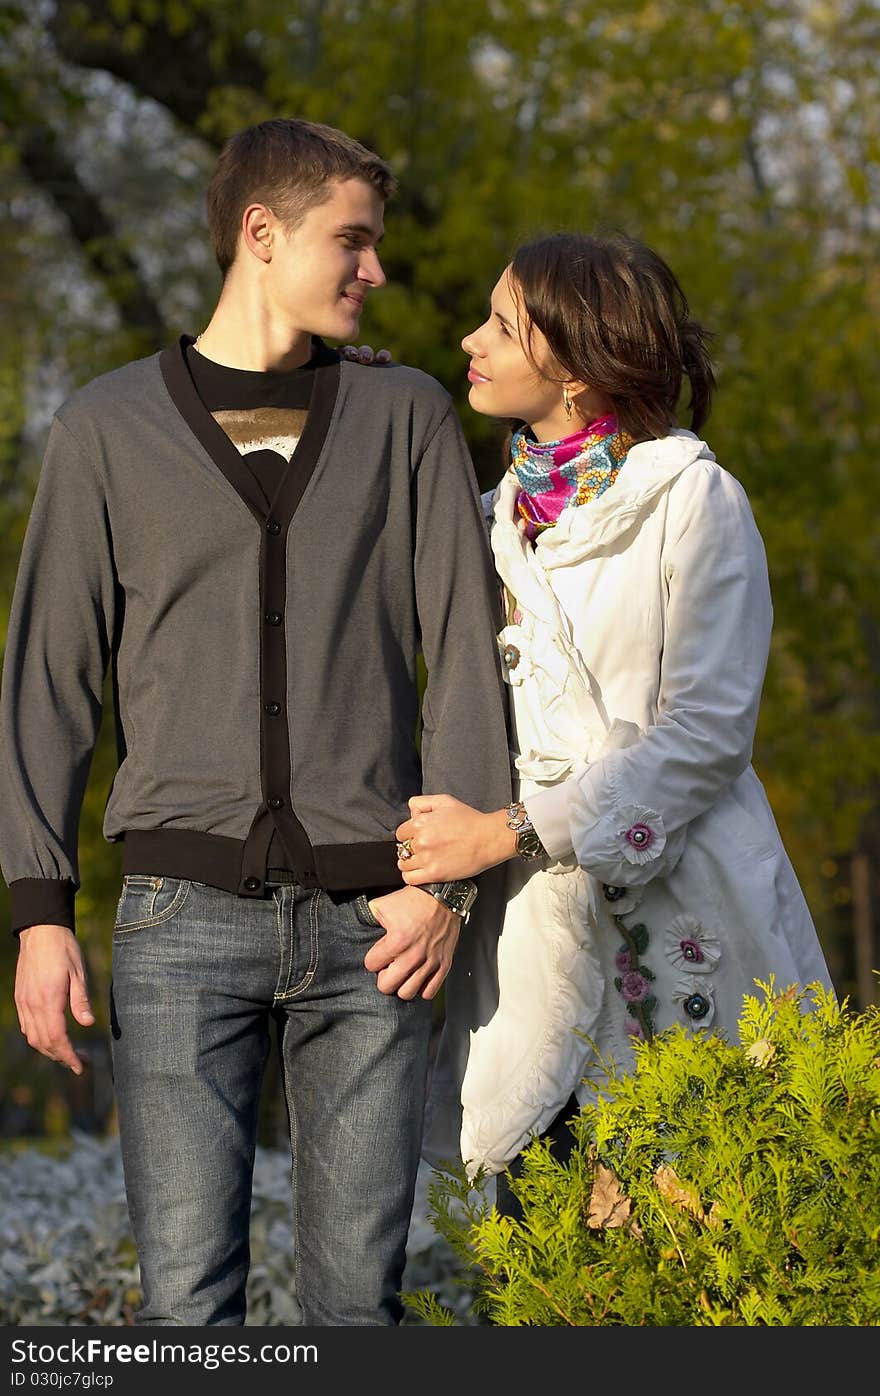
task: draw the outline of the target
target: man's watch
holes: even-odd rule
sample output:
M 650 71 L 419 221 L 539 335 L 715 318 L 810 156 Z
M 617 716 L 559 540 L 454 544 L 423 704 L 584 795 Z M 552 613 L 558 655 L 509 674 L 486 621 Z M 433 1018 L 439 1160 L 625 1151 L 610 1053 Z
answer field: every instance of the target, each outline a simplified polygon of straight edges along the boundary
M 455 881 L 426 883 L 421 885 L 421 890 L 427 892 L 455 913 L 461 916 L 463 921 L 467 921 L 471 909 L 478 895 L 478 889 L 476 883 L 468 879 Z

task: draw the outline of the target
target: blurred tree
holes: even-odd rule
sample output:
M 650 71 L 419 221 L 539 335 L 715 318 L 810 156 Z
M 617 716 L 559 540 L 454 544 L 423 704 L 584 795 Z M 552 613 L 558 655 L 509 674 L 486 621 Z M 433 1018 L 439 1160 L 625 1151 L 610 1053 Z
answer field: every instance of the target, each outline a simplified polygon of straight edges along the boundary
M 500 474 L 500 431 L 467 409 L 460 336 L 483 318 L 490 288 L 519 238 L 554 227 L 622 227 L 656 246 L 677 270 L 697 316 L 715 330 L 720 392 L 708 435 L 720 461 L 744 481 L 767 544 L 776 610 L 776 629 L 755 758 L 816 916 L 838 987 L 862 1004 L 871 999 L 880 839 L 880 640 L 877 455 L 880 418 L 870 380 L 878 357 L 880 136 L 878 0 L 708 0 L 698 9 L 679 0 L 568 3 L 552 0 L 180 0 L 39 0 L 0 8 L 0 244 L 7 273 L 0 297 L 7 332 L 0 347 L 0 583 L 8 596 L 48 415 L 74 385 L 204 323 L 219 286 L 205 237 L 202 199 L 217 148 L 232 131 L 273 114 L 295 114 L 341 126 L 388 157 L 401 179 L 382 252 L 391 285 L 371 303 L 363 335 L 440 378 L 456 396 L 484 489 Z M 81 917 L 95 978 L 107 983 L 107 928 L 116 894 L 119 853 L 102 842 L 99 826 L 114 764 L 111 724 L 105 724 L 83 816 Z

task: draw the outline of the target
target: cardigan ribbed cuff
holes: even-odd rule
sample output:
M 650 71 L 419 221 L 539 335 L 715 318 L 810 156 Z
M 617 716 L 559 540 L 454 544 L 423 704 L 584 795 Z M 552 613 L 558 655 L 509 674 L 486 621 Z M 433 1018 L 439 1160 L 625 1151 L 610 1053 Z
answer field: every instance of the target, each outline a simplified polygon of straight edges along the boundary
M 74 900 L 77 887 L 71 879 L 25 878 L 10 882 L 12 933 L 17 934 L 31 925 L 56 925 L 65 926 L 75 932 Z

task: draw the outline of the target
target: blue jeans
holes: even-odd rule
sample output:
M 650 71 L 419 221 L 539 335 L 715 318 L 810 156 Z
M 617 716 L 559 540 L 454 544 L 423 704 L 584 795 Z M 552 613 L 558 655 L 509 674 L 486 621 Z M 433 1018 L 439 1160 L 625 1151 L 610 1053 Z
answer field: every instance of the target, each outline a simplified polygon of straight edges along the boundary
M 294 884 L 278 886 L 264 900 L 247 900 L 199 883 L 158 876 L 125 878 L 114 931 L 112 997 L 113 1062 L 126 1190 L 145 1296 L 138 1324 L 241 1325 L 245 1318 L 245 1288 L 249 1264 L 249 1222 L 259 1094 L 270 1045 L 271 1018 L 277 1020 L 282 1072 L 290 1123 L 296 1293 L 305 1325 L 391 1325 L 401 1322 L 399 1293 L 419 1158 L 431 1020 L 431 1002 L 383 995 L 362 961 L 379 934 L 364 897 L 308 890 Z

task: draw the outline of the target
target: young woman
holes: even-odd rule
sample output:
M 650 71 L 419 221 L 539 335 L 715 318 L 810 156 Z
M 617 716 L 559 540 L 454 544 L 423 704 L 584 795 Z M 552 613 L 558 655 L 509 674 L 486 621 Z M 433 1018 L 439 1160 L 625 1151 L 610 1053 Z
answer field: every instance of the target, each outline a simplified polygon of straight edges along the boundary
M 564 234 L 522 246 L 493 289 L 489 319 L 462 341 L 469 358 L 470 403 L 477 412 L 516 420 L 508 469 L 492 499 L 491 541 L 507 607 L 498 645 L 510 691 L 519 800 L 508 809 L 483 814 L 445 795 L 416 797 L 398 834 L 401 873 L 408 884 L 463 878 L 508 859 L 508 905 L 497 952 L 498 1008 L 470 1037 L 463 1083 L 462 1158 L 492 1174 L 504 1169 L 533 1134 L 557 1127 L 590 1092 L 583 1079 L 600 1071 L 598 1056 L 629 1067 L 634 1044 L 676 1023 L 734 1038 L 744 996 L 774 975 L 777 986 L 831 984 L 816 933 L 750 757 L 773 617 L 764 551 L 745 493 L 697 434 L 708 414 L 714 382 L 706 341 L 671 270 L 652 249 L 624 237 L 598 238 Z M 684 378 L 690 383 L 691 431 L 676 427 L 676 410 Z

